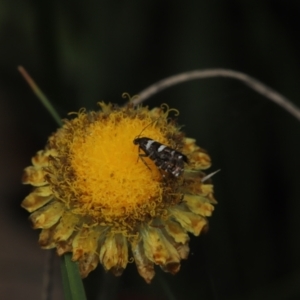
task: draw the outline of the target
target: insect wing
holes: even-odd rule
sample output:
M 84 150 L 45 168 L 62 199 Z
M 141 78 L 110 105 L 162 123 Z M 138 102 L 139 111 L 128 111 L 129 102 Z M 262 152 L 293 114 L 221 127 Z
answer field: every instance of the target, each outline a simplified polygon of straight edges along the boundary
M 187 163 L 188 161 L 187 157 L 184 154 L 156 141 L 146 137 L 140 137 L 133 139 L 133 143 L 139 146 L 139 149 L 143 149 L 144 155 L 140 154 L 140 157 L 147 156 L 154 162 L 156 166 L 164 171 L 172 174 L 177 177 L 183 173 L 184 167 L 184 163 Z

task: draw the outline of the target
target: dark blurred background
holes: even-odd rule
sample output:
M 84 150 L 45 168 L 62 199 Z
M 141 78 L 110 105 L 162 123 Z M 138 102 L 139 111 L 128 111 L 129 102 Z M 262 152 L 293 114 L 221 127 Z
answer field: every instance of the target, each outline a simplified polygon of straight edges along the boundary
M 62 117 L 84 106 L 96 110 L 98 101 L 104 100 L 122 104 L 121 93 L 127 92 L 133 95 L 153 83 L 165 77 L 189 70 L 209 68 L 229 68 L 249 74 L 275 89 L 300 106 L 299 68 L 300 64 L 300 2 L 296 0 L 231 0 L 223 1 L 205 0 L 180 2 L 168 1 L 74 1 L 2 0 L 0 4 L 0 142 L 1 179 L 0 184 L 0 299 L 41 299 L 45 271 L 46 251 L 40 250 L 37 244 L 38 232 L 31 229 L 28 220 L 28 213 L 20 208 L 20 203 L 30 190 L 29 186 L 22 186 L 20 180 L 23 168 L 30 164 L 30 157 L 45 145 L 47 138 L 58 126 L 35 97 L 17 70 L 17 65 L 23 65 L 51 100 Z M 299 180 L 300 158 L 300 123 L 287 112 L 233 79 L 218 78 L 194 81 L 173 87 L 148 100 L 147 105 L 154 106 L 165 102 L 181 111 L 179 120 L 188 136 L 196 137 L 200 146 L 208 150 L 213 160 L 211 171 L 222 169 L 214 178 L 215 194 L 219 203 L 210 222 L 210 229 L 207 234 L 191 239 L 191 251 L 189 260 L 183 261 L 180 273 L 175 276 L 158 271 L 152 285 L 147 285 L 137 274 L 134 264 L 130 264 L 120 279 L 104 273 L 101 266 L 85 281 L 88 291 L 88 299 L 193 299 L 235 300 L 270 299 L 300 299 L 300 189 Z M 51 299 L 62 299 L 59 259 L 55 257 L 53 268 Z

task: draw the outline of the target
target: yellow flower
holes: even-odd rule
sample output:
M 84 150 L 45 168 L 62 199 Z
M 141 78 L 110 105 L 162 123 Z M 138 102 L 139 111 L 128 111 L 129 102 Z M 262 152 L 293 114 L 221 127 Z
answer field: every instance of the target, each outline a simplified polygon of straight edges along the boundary
M 169 119 L 170 110 L 166 105 L 149 111 L 148 107 L 134 107 L 130 105 L 121 108 L 108 104 L 100 103 L 101 108 L 100 112 L 87 112 L 83 109 L 71 120 L 64 121 L 64 125 L 50 137 L 44 150 L 39 151 L 32 159 L 32 165 L 24 170 L 23 183 L 32 185 L 35 189 L 22 201 L 22 206 L 31 213 L 30 217 L 34 228 L 41 228 L 39 243 L 43 249 L 56 248 L 59 255 L 72 251 L 72 259 L 78 263 L 83 278 L 101 262 L 105 270 L 111 270 L 116 276 L 121 275 L 128 262 L 135 261 L 139 273 L 149 284 L 155 275 L 154 264 L 158 265 L 165 271 L 174 274 L 180 270 L 180 260 L 188 258 L 189 248 L 189 233 L 199 235 L 207 225 L 207 217 L 211 215 L 216 202 L 213 196 L 213 186 L 200 180 L 206 175 L 201 171 L 210 167 L 210 157 L 196 144 L 194 139 L 186 138 L 174 121 Z M 178 177 L 160 169 L 150 157 L 140 156 L 145 152 L 132 142 L 136 137 L 148 137 L 187 156 L 189 162 L 184 164 L 184 171 Z

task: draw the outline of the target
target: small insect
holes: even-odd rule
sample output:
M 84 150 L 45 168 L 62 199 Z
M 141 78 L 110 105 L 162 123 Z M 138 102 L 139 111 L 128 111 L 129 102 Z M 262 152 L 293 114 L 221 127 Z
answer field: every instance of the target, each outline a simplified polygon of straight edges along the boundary
M 154 140 L 147 137 L 136 137 L 133 141 L 134 144 L 139 146 L 139 150 L 142 149 L 144 154 L 139 153 L 139 157 L 143 158 L 144 157 L 149 157 L 155 164 L 159 168 L 166 172 L 170 173 L 176 177 L 182 174 L 184 170 L 184 163 L 188 163 L 188 160 L 186 156 L 180 152 L 173 149 Z

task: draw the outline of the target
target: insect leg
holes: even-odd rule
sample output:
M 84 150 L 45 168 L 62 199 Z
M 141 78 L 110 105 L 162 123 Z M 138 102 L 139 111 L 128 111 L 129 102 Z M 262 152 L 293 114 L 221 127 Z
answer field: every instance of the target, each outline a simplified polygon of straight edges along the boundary
M 137 163 L 140 157 L 142 161 L 144 163 L 148 169 L 152 171 L 151 169 L 144 159 L 144 157 L 148 157 L 149 155 L 145 153 L 140 153 L 140 149 L 141 149 L 139 146 L 139 151 Z

